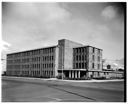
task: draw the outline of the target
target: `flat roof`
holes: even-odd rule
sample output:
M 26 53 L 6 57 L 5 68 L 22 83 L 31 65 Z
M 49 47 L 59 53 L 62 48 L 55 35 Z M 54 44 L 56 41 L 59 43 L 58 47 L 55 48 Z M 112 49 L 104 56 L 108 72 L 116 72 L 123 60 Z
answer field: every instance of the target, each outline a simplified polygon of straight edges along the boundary
M 92 47 L 97 49 L 104 50 L 93 46 L 87 45 L 83 45 L 85 46 L 75 47 L 74 48 L 74 49 L 77 48 L 89 47 Z
M 100 72 L 103 73 L 105 72 L 109 73 L 107 72 L 112 73 L 118 73 L 122 74 L 124 72 L 114 71 L 108 71 L 96 70 L 88 70 L 88 72 Z M 61 70 L 66 71 L 87 71 L 87 69 L 58 69 L 59 71 L 63 71 Z
M 88 72 L 100 72 L 104 73 L 104 72 L 117 73 L 122 73 L 124 72 L 116 71 L 108 71 L 96 70 L 91 70 Z
M 19 53 L 28 52 L 36 50 L 44 49 L 48 48 L 57 47 L 59 45 L 55 45 L 51 46 L 44 47 L 33 49 L 27 50 L 16 52 L 9 53 L 6 55 L 10 55 Z M 78 48 L 87 47 L 91 47 L 96 48 L 96 47 L 88 45 L 84 45 L 80 43 L 77 43 L 77 42 L 66 39 L 59 39 L 61 40 L 65 40 L 70 41 L 74 43 L 76 43 L 82 45 L 78 47 L 74 47 L 73 49 Z M 103 49 L 97 48 L 98 49 L 102 50 Z
M 62 70 L 67 71 L 71 70 L 72 71 L 87 71 L 87 69 L 58 69 L 60 72 Z
M 53 45 L 55 46 L 51 46 L 39 48 L 27 50 L 16 52 L 6 54 L 9 55 L 20 53 L 33 51 L 37 50 L 50 48 L 57 47 L 57 45 Z
M 68 39 L 61 39 L 59 40 L 64 40 L 69 41 L 73 43 L 79 44 L 79 45 L 83 46 L 84 45 L 78 42 L 73 41 Z

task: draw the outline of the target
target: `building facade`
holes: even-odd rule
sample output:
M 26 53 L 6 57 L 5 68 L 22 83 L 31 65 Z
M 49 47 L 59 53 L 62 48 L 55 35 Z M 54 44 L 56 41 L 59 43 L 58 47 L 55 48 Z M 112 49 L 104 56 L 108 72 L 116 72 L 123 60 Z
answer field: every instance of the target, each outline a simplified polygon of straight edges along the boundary
M 69 78 L 73 78 L 90 77 L 96 77 L 100 76 L 99 72 L 102 71 L 102 49 L 90 46 L 85 46 L 79 43 L 74 42 L 66 39 L 61 39 L 63 40 L 58 40 L 58 45 L 54 46 L 37 49 L 20 52 L 15 53 L 7 54 L 7 75 L 12 76 L 17 76 L 36 77 L 42 77 L 53 78 L 59 75 L 59 74 L 63 74 L 63 76 Z

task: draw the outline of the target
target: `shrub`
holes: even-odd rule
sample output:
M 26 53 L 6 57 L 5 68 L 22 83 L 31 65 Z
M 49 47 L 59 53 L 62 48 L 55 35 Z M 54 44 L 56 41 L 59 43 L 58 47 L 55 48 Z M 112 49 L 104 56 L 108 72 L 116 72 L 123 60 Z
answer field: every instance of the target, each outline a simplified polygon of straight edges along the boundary
M 61 79 L 62 79 L 62 75 L 64 80 L 65 79 L 66 79 L 65 75 L 61 73 L 59 73 L 56 77 L 56 78 Z
M 95 77 L 92 79 L 102 80 L 106 79 L 106 77 Z

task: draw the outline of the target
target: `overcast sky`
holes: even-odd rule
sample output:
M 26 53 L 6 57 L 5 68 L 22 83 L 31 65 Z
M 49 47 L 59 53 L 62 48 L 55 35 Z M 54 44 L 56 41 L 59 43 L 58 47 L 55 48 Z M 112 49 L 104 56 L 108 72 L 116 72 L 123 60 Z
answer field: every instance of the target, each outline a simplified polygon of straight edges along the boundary
M 2 3 L 2 35 L 3 41 L 7 42 L 6 48 L 8 48 L 7 52 L 14 52 L 31 49 L 43 47 L 53 45 L 57 45 L 59 39 L 67 39 L 81 43 L 84 45 L 90 45 L 103 49 L 103 58 L 112 59 L 119 59 L 124 58 L 124 18 L 123 3 L 25 3 L 15 3 L 13 2 L 9 3 L 5 2 L 7 3 Z

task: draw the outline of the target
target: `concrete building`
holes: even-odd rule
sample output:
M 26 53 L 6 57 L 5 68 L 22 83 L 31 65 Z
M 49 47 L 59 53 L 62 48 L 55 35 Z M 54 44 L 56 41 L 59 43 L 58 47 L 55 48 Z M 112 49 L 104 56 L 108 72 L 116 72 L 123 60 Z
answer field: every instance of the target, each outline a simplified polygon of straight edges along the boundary
M 63 39 L 62 40 L 58 40 L 58 45 L 54 46 L 37 49 L 20 52 L 15 53 L 7 54 L 7 75 L 12 76 L 17 76 L 36 77 L 41 77 L 54 78 L 60 74 L 64 75 L 62 76 L 68 78 L 73 78 L 78 79 L 84 77 L 99 77 L 102 71 L 102 49 L 90 46 L 85 46 L 79 43 L 74 42 L 69 40 Z
M 57 57 L 58 57 L 57 54 L 58 48 L 55 47 L 57 46 L 50 46 L 52 47 L 48 47 L 39 49 L 32 50 L 21 52 L 10 54 L 7 55 L 7 75 L 22 76 L 40 77 L 55 77 L 57 73 L 57 65 L 56 63 L 58 62 Z

